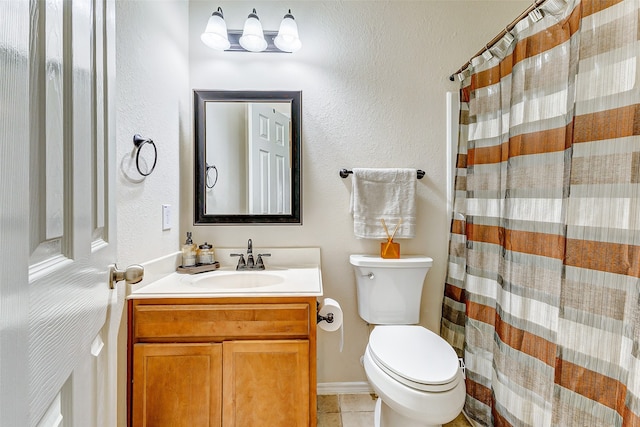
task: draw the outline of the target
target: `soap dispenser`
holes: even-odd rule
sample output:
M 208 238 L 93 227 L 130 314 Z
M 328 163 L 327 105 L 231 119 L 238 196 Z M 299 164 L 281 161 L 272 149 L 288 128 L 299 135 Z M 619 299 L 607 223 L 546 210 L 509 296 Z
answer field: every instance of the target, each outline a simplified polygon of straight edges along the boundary
M 192 233 L 187 231 L 187 237 L 185 243 L 182 247 L 182 266 L 185 267 L 196 266 L 196 251 L 197 247 L 192 240 Z

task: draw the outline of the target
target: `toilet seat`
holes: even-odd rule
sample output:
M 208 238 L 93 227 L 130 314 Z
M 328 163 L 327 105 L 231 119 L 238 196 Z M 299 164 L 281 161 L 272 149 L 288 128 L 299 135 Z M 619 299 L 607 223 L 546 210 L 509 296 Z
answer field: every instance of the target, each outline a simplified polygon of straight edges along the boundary
M 407 325 L 385 325 L 375 327 L 370 336 L 368 347 L 373 360 L 383 371 L 396 380 L 414 389 L 432 392 L 441 392 L 453 389 L 460 381 L 458 357 L 453 349 L 446 341 L 436 334 L 421 326 Z

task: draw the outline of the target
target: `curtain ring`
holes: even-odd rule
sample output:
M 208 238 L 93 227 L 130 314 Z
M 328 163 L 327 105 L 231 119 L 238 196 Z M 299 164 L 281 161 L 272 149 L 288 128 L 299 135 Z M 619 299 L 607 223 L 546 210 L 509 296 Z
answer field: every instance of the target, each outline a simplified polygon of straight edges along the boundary
M 151 174 L 154 170 L 156 166 L 158 154 L 157 153 L 157 149 L 155 143 L 149 138 L 143 138 L 140 134 L 135 134 L 133 137 L 134 144 L 137 149 L 136 160 L 136 167 L 141 176 L 145 176 L 145 177 Z M 154 151 L 154 159 L 153 164 L 150 170 L 145 173 L 141 171 L 139 163 L 140 153 L 142 148 L 145 144 L 149 144 L 153 147 Z
M 532 8 L 528 15 L 531 20 L 535 23 L 541 20 L 544 16 L 544 14 L 539 8 L 538 0 L 534 0 L 533 3 Z
M 207 162 L 206 167 L 206 184 L 205 182 L 206 187 L 210 189 L 214 188 L 217 182 L 219 174 L 218 173 L 217 167 L 214 165 L 209 165 Z M 215 172 L 215 178 L 213 182 L 213 184 L 209 185 L 210 178 L 210 174 L 209 173 L 212 168 Z
M 491 60 L 493 57 L 493 55 L 488 44 L 486 46 L 485 44 L 485 49 L 482 55 L 486 62 L 487 61 Z

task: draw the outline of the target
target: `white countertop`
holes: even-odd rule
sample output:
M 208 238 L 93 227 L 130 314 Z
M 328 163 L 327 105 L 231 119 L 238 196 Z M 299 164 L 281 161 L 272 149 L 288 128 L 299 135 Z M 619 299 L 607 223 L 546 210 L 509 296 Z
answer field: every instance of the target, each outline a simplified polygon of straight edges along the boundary
M 228 253 L 245 252 L 239 249 L 216 249 L 216 258 L 221 264 L 221 268 L 210 272 L 195 274 L 181 274 L 173 271 L 163 275 L 151 274 L 151 280 L 132 285 L 128 299 L 149 298 L 207 298 L 218 297 L 321 296 L 323 292 L 322 283 L 319 248 L 276 248 L 255 250 L 253 254 L 264 253 L 271 253 L 271 257 L 265 258 L 266 270 L 235 271 L 235 264 L 228 262 L 238 260 L 230 257 Z M 179 253 L 175 261 L 179 264 Z

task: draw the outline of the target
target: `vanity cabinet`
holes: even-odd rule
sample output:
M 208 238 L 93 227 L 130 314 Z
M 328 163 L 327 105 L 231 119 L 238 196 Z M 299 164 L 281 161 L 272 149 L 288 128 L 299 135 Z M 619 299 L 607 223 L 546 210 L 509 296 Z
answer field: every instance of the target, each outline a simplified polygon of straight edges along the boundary
M 134 427 L 186 426 L 193 427 L 246 427 L 267 425 L 301 427 L 316 426 L 316 297 L 279 297 L 243 298 L 132 299 L 128 304 L 129 330 L 129 426 Z

